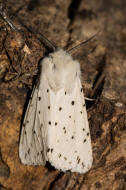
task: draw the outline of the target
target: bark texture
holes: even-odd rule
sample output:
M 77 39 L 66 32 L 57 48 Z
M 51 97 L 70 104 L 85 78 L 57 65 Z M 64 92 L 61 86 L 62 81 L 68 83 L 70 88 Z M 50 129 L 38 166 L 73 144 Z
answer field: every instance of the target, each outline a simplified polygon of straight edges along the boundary
M 6 7 L 6 11 L 10 19 L 18 30 L 11 28 L 3 18 L 2 12 L 5 7 L 1 9 L 2 2 L 0 2 L 0 9 L 1 13 L 0 22 L 0 153 L 0 189 L 15 190 L 95 190 L 126 190 L 126 44 L 126 1 L 122 0 L 108 0 L 104 1 L 90 0 L 57 0 L 53 1 L 49 0 L 10 0 L 3 2 Z M 91 170 L 87 173 L 83 175 L 68 172 L 64 173 L 54 170 L 49 167 L 38 166 L 40 167 L 25 166 L 20 163 L 18 152 L 18 147 L 21 123 L 29 89 L 31 90 L 39 70 L 39 62 L 49 50 L 43 40 L 41 34 L 45 35 L 48 39 L 59 47 L 69 49 L 74 46 L 87 39 L 99 30 L 101 31 L 96 37 L 85 45 L 73 52 L 73 56 L 80 61 L 82 73 L 82 82 L 85 95 L 87 97 L 95 98 L 95 101 L 86 101 L 92 142 L 94 163 Z

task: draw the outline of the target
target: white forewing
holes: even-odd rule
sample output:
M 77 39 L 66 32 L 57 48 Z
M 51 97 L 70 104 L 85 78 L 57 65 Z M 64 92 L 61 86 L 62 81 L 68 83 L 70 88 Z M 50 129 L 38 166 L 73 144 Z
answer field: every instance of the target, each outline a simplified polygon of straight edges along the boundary
M 73 172 L 85 173 L 89 170 L 92 164 L 92 152 L 90 135 L 86 109 L 84 97 L 80 80 L 80 66 L 78 62 L 73 60 L 72 57 L 62 50 L 58 50 L 42 61 L 42 72 L 41 72 L 39 88 L 35 88 L 31 102 L 28 107 L 24 121 L 24 125 L 22 128 L 19 151 L 21 160 L 24 164 L 40 164 L 44 165 L 46 161 L 49 161 L 54 167 L 63 171 L 69 170 Z
M 19 150 L 19 156 L 21 160 L 21 162 L 27 165 L 44 165 L 46 161 L 46 159 L 44 143 L 42 136 L 42 133 L 44 136 L 44 133 L 42 131 L 42 126 L 40 121 L 39 112 L 39 102 L 41 101 L 41 97 L 39 97 L 39 89 L 36 87 L 35 87 L 32 94 L 31 99 L 28 106 L 24 120 L 22 127 L 21 135 L 20 139 Z
M 74 172 L 84 173 L 89 170 L 92 164 L 92 152 L 90 136 L 89 128 L 88 124 L 87 115 L 83 93 L 81 85 L 80 80 L 78 77 L 75 82 L 75 86 L 71 92 L 72 93 L 66 94 L 64 89 L 62 89 L 56 93 L 56 94 L 51 91 L 50 90 L 51 104 L 53 106 L 50 111 L 51 113 L 50 115 L 51 125 L 48 129 L 48 143 L 47 141 L 48 147 L 48 151 L 47 156 L 50 163 L 58 169 L 59 169 L 63 171 L 70 170 Z

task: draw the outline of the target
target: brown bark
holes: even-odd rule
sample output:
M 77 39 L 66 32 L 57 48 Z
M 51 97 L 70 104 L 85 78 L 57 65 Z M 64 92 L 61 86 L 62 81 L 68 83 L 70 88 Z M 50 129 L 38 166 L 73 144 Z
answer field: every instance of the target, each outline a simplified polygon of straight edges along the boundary
M 21 31 L 12 29 L 2 17 L 0 17 L 0 147 L 1 151 L 0 168 L 0 189 L 25 190 L 64 190 L 93 190 L 97 189 L 106 190 L 122 190 L 126 189 L 126 91 L 126 57 L 125 53 L 126 35 L 126 21 L 125 17 L 126 9 L 126 2 L 122 0 L 99 1 L 83 0 L 54 0 L 56 1 L 46 0 L 41 1 L 37 0 L 25 1 L 17 0 L 6 1 L 6 11 L 16 27 Z M 41 34 L 45 35 L 48 39 L 59 47 L 63 48 L 67 47 L 68 49 L 87 39 L 97 31 L 101 30 L 97 37 L 74 52 L 73 56 L 81 62 L 82 80 L 85 96 L 95 98 L 95 101 L 86 101 L 93 149 L 93 165 L 90 171 L 83 175 L 68 172 L 62 173 L 57 170 L 52 170 L 48 167 L 38 166 L 39 167 L 25 166 L 20 163 L 18 152 L 18 147 L 20 130 L 24 107 L 27 100 L 27 96 L 28 88 L 31 88 L 34 83 L 34 79 L 39 71 L 39 62 L 47 50 L 46 46 L 43 42 Z

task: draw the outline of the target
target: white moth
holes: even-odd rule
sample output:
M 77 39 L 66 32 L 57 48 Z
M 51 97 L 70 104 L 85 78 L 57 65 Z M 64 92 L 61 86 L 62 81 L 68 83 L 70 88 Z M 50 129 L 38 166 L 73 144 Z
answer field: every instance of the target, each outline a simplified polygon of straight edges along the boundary
M 22 128 L 19 147 L 19 155 L 22 163 L 28 165 L 45 165 L 48 160 L 51 164 L 51 165 L 60 170 L 65 171 L 69 170 L 73 172 L 85 173 L 91 168 L 92 164 L 92 150 L 91 143 L 88 120 L 87 119 L 87 115 L 82 87 L 80 79 L 80 66 L 79 62 L 74 60 L 67 52 L 61 49 L 54 52 L 49 54 L 49 56 L 44 58 L 41 63 L 42 65 L 42 69 L 40 77 L 39 85 L 34 88 L 33 91 L 32 96 L 27 109 Z

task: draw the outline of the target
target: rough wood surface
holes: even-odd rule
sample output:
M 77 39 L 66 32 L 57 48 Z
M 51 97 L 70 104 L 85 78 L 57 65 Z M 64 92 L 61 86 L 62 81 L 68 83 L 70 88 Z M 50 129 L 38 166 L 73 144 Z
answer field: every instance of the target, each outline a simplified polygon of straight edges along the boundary
M 92 190 L 100 189 L 101 190 L 126 190 L 126 52 L 126 20 L 125 16 L 126 12 L 126 2 L 123 0 L 98 1 L 84 0 L 57 0 L 53 1 L 49 0 L 10 0 L 6 2 L 6 11 L 16 27 L 20 28 L 20 32 L 12 29 L 2 17 L 0 17 L 0 149 L 1 153 L 0 158 L 0 189 L 23 190 Z M 38 166 L 40 167 L 25 166 L 20 163 L 18 152 L 18 148 L 20 128 L 23 112 L 27 98 L 27 94 L 31 88 L 34 81 L 39 70 L 39 62 L 47 50 L 46 46 L 42 41 L 41 34 L 45 35 L 48 39 L 59 47 L 64 48 L 70 48 L 85 40 L 98 31 L 101 31 L 96 38 L 86 44 L 74 52 L 73 56 L 80 61 L 82 73 L 82 81 L 86 98 L 87 97 L 97 98 L 94 102 L 86 101 L 91 134 L 94 160 L 92 169 L 87 173 L 83 175 L 68 172 L 62 173 L 49 167 Z

